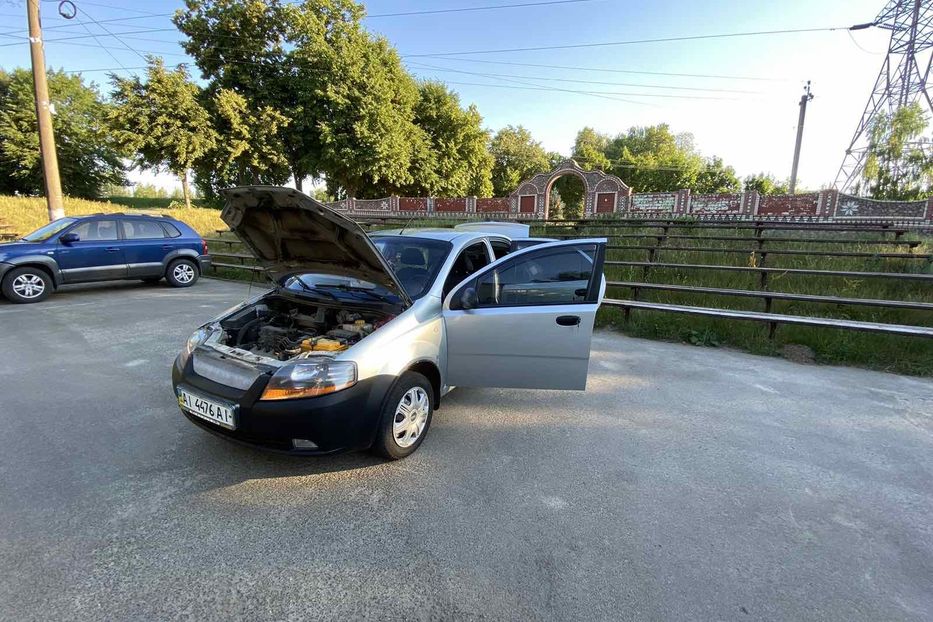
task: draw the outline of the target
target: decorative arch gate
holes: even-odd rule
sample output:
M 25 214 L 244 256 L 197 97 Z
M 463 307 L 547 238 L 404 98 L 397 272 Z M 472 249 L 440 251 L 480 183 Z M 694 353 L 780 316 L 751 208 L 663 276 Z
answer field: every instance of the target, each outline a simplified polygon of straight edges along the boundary
M 513 205 L 517 204 L 519 214 L 531 218 L 546 219 L 550 192 L 555 181 L 566 175 L 572 175 L 578 177 L 584 185 L 584 217 L 590 217 L 604 213 L 610 213 L 625 210 L 627 198 L 632 190 L 617 177 L 600 171 L 584 171 L 573 159 L 566 159 L 550 172 L 537 174 L 520 184 L 512 195 Z

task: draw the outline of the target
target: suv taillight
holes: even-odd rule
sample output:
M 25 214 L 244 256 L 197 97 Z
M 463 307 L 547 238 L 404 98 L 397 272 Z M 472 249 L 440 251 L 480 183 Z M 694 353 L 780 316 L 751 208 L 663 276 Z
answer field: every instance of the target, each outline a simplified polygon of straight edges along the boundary
M 201 240 L 202 248 L 202 255 L 208 255 L 208 245 L 206 240 L 202 238 Z

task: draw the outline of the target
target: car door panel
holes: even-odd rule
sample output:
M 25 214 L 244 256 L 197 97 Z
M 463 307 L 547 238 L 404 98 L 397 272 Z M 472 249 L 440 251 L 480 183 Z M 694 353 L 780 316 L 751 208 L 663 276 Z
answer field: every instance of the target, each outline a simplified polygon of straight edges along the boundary
M 55 258 L 61 270 L 63 281 L 67 283 L 117 279 L 125 278 L 127 273 L 125 258 L 117 230 L 117 220 L 85 221 L 70 228 L 67 232 L 79 234 L 80 239 L 67 245 L 60 243 L 55 252 Z
M 164 270 L 162 259 L 178 245 L 175 241 L 166 237 L 163 228 L 156 222 L 137 218 L 135 219 L 123 219 L 121 223 L 123 230 L 123 246 L 127 265 L 128 277 L 148 277 L 161 276 Z
M 595 316 L 605 288 L 602 272 L 605 240 L 572 240 L 540 245 L 508 255 L 475 274 L 453 289 L 444 306 L 446 345 L 446 378 L 449 385 L 483 387 L 566 389 L 585 389 L 591 338 Z M 469 309 L 458 308 L 457 298 L 469 287 L 476 289 L 479 306 Z

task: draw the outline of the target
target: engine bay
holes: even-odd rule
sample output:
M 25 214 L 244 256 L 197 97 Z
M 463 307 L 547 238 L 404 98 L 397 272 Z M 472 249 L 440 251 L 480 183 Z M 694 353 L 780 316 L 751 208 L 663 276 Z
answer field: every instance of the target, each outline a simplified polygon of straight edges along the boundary
M 319 355 L 332 356 L 351 347 L 386 323 L 394 317 L 366 309 L 352 309 L 294 303 L 288 300 L 271 297 L 236 312 L 219 322 L 224 331 L 220 343 L 226 346 L 247 351 L 255 355 L 282 361 Z

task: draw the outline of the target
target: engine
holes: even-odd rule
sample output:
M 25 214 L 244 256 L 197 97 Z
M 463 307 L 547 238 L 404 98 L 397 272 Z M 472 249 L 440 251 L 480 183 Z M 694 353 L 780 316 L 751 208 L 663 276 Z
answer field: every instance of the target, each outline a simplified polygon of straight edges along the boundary
M 221 322 L 224 332 L 222 344 L 248 351 L 254 354 L 283 361 L 298 357 L 303 357 L 340 352 L 355 344 L 391 319 L 375 312 L 323 307 L 296 307 L 274 299 L 242 309 Z

